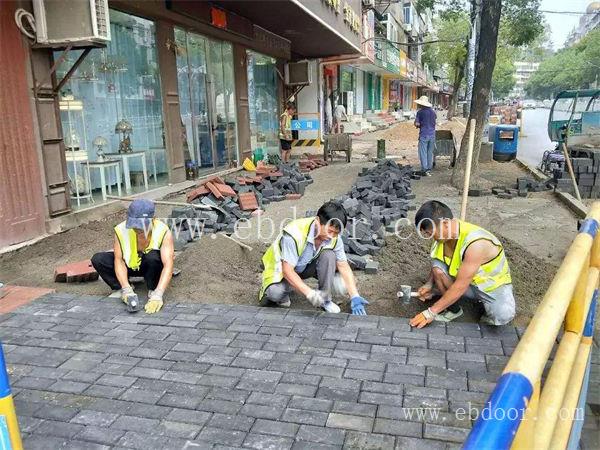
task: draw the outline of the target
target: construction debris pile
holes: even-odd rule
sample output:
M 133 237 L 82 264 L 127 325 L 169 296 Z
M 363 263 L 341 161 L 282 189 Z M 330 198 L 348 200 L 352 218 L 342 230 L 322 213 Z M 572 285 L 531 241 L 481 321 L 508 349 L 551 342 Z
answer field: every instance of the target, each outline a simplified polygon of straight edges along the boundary
M 592 152 L 590 158 L 584 157 L 579 157 L 571 158 L 573 169 L 580 194 L 582 198 L 600 198 L 600 153 Z M 557 169 L 553 171 L 553 182 L 560 191 L 575 194 L 573 183 L 568 171 L 564 169 L 565 170 Z
M 200 238 L 200 234 L 207 234 L 221 231 L 230 234 L 234 233 L 237 220 L 249 218 L 253 212 L 272 202 L 297 199 L 304 195 L 305 188 L 314 181 L 308 172 L 319 167 L 327 165 L 325 161 L 317 159 L 302 160 L 297 164 L 281 164 L 277 166 L 260 165 L 252 175 L 240 176 L 227 180 L 215 176 L 199 182 L 197 186 L 187 194 L 187 201 L 192 204 L 188 207 L 177 207 L 172 209 L 170 226 L 174 232 L 176 250 L 182 250 L 188 242 Z M 192 205 L 205 205 L 211 209 L 199 209 Z
M 354 269 L 364 270 L 368 273 L 377 273 L 379 264 L 368 257 L 380 252 L 385 243 L 385 231 L 393 232 L 395 223 L 399 219 L 407 217 L 408 211 L 416 208 L 411 202 L 415 197 L 411 189 L 411 178 L 415 177 L 413 167 L 400 165 L 392 160 L 382 160 L 375 167 L 362 169 L 349 194 L 336 198 L 346 209 L 349 219 L 348 223 L 342 235 L 349 262 Z M 315 215 L 316 211 L 308 211 L 307 216 Z

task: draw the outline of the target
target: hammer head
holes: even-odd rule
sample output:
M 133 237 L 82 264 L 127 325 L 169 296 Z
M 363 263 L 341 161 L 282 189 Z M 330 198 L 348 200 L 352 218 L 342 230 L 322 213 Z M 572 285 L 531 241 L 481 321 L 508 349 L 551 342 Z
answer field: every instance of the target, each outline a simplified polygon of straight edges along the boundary
M 411 297 L 412 287 L 409 285 L 402 285 L 401 284 L 400 289 L 397 294 L 399 298 L 403 298 L 405 300 L 409 300 Z

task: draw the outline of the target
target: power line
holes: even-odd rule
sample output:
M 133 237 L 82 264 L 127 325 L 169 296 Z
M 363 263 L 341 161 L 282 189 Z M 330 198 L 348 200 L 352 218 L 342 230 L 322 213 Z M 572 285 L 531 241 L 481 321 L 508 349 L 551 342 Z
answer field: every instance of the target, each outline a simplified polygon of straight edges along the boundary
M 599 11 L 597 11 L 590 13 L 586 12 L 568 11 L 543 10 L 541 9 L 540 8 L 539 12 L 549 14 L 562 14 L 579 15 L 583 16 L 587 15 L 591 15 L 589 16 L 595 15 L 599 13 Z

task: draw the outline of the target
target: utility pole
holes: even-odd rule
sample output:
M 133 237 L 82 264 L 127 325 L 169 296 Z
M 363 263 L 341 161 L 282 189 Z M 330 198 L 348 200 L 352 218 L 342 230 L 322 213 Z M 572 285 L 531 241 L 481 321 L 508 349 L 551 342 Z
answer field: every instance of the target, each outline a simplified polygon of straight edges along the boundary
M 475 73 L 475 61 L 477 56 L 477 52 L 480 30 L 481 0 L 471 0 L 471 31 L 468 48 L 467 63 L 465 67 L 467 73 L 466 76 L 467 85 L 466 100 L 467 116 L 469 115 L 470 111 Z

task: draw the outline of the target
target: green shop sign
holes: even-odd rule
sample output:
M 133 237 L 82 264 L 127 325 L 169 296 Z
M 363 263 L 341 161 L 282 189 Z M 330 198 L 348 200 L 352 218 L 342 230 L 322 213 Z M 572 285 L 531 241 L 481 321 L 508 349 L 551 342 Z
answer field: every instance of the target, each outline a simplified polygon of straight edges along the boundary
M 389 72 L 396 74 L 400 74 L 400 53 L 398 49 L 387 40 L 375 40 L 375 64 Z

